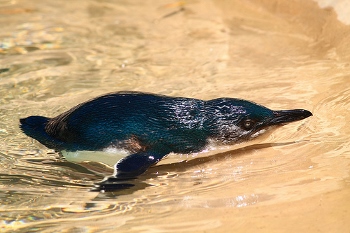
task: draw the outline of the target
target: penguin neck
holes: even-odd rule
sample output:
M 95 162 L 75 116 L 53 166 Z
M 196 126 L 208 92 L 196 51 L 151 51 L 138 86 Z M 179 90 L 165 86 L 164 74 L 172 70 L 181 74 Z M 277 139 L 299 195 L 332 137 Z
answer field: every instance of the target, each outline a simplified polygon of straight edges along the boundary
M 234 124 L 234 119 L 226 119 L 223 115 L 222 111 L 223 106 L 218 106 L 217 102 L 224 102 L 224 99 L 217 99 L 215 100 L 207 101 L 205 105 L 204 113 L 205 111 L 204 127 L 208 135 L 209 141 L 215 141 L 219 144 L 225 145 L 234 143 L 239 141 L 241 137 L 245 132 L 238 126 Z

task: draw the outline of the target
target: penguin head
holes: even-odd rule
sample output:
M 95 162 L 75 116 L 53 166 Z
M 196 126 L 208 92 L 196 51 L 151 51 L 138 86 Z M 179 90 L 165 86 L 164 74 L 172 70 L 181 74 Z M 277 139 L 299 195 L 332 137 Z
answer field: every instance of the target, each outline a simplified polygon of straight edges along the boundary
M 304 119 L 312 115 L 312 113 L 306 110 L 299 109 L 275 111 L 250 101 L 238 99 L 225 98 L 215 99 L 216 100 L 207 101 L 207 107 L 206 111 L 209 115 L 207 117 L 206 126 L 213 138 L 218 140 L 224 143 L 229 142 L 245 141 L 255 137 L 264 132 L 272 126 L 277 126 Z

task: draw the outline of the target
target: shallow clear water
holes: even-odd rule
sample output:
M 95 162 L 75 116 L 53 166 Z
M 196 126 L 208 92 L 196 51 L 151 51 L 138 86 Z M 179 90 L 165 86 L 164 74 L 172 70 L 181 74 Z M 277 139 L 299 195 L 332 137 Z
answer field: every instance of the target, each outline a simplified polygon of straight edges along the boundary
M 119 1 L 105 0 L 77 1 L 0 0 L 0 137 L 0 229 L 5 232 L 324 232 L 345 232 L 349 231 L 350 183 L 350 130 L 347 126 L 350 119 L 350 65 L 350 42 L 349 9 L 345 1 L 266 1 L 262 0 L 246 1 L 231 0 L 197 1 Z M 171 155 L 136 180 L 134 188 L 108 193 L 89 192 L 94 184 L 113 172 L 110 167 L 95 163 L 71 163 L 23 134 L 18 128 L 19 118 L 34 115 L 54 116 L 91 97 L 120 90 L 144 91 L 169 95 L 208 99 L 225 96 L 248 99 L 275 109 L 303 108 L 312 111 L 314 116 L 302 121 L 281 127 L 269 134 L 246 143 L 213 150 L 206 153 L 185 155 Z

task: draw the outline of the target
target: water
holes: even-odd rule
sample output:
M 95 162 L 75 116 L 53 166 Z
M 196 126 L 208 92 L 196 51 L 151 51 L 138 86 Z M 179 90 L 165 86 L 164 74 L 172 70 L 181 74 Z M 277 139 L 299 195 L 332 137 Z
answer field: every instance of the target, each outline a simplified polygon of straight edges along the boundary
M 349 120 L 350 98 L 349 78 L 350 47 L 349 8 L 344 1 L 240 1 L 236 0 L 192 1 L 81 1 L 17 1 L 1 0 L 0 5 L 0 57 L 0 229 L 5 232 L 324 232 L 349 232 L 350 182 L 349 167 L 350 163 Z M 114 172 L 109 166 L 96 163 L 74 163 L 65 161 L 61 156 L 22 134 L 18 126 L 19 118 L 34 115 L 54 116 L 81 102 L 98 95 L 119 90 L 143 91 L 169 95 L 208 99 L 225 96 L 248 99 L 275 109 L 305 108 L 313 112 L 313 117 L 277 129 L 273 132 L 247 143 L 212 150 L 202 154 L 172 155 L 135 180 L 133 188 L 109 193 L 89 192 L 94 184 Z

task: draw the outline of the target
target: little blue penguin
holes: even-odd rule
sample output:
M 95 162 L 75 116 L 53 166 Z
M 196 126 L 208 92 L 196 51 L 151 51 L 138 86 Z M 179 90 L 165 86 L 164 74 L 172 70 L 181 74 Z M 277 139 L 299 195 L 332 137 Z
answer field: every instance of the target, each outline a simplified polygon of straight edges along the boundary
M 24 133 L 48 147 L 57 151 L 102 151 L 108 148 L 122 149 L 128 152 L 125 157 L 120 159 L 115 165 L 114 177 L 124 179 L 133 178 L 143 173 L 151 166 L 158 162 L 169 153 L 190 153 L 199 152 L 207 148 L 210 143 L 231 144 L 248 140 L 256 136 L 270 127 L 304 119 L 313 115 L 309 111 L 301 109 L 273 111 L 265 107 L 249 101 L 233 98 L 219 98 L 206 101 L 198 99 L 178 97 L 173 97 L 137 92 L 117 92 L 101 96 L 80 104 L 65 112 L 53 118 L 49 118 L 41 116 L 30 116 L 26 118 L 20 119 L 20 127 Z

